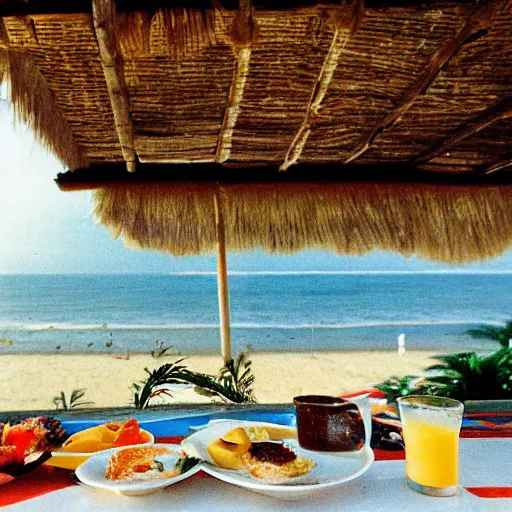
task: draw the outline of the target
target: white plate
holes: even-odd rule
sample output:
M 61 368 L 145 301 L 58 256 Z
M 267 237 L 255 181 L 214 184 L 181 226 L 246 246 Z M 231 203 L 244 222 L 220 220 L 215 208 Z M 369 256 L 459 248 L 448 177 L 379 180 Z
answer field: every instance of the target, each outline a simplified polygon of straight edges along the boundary
M 340 485 L 359 477 L 366 472 L 374 461 L 374 454 L 371 448 L 367 446 L 357 452 L 339 452 L 335 453 L 315 452 L 300 448 L 296 440 L 288 440 L 284 443 L 297 453 L 316 461 L 317 465 L 307 474 L 299 477 L 291 478 L 274 483 L 263 481 L 251 475 L 245 470 L 227 470 L 208 463 L 202 463 L 202 469 L 213 477 L 255 492 L 282 499 L 298 499 L 321 492 L 327 488 Z
M 199 464 L 186 472 L 171 478 L 155 478 L 151 480 L 142 480 L 126 482 L 127 481 L 119 482 L 105 479 L 105 474 L 110 457 L 116 452 L 125 449 L 131 449 L 126 447 L 102 451 L 90 458 L 78 467 L 76 471 L 76 475 L 80 481 L 88 485 L 95 487 L 109 490 L 124 495 L 133 496 L 149 494 L 160 490 L 164 488 L 187 478 L 198 472 L 201 468 Z M 171 457 L 164 465 L 164 470 L 168 471 L 173 469 L 174 465 L 181 455 L 181 446 L 174 444 L 155 444 L 154 447 L 163 447 L 175 452 L 175 457 Z

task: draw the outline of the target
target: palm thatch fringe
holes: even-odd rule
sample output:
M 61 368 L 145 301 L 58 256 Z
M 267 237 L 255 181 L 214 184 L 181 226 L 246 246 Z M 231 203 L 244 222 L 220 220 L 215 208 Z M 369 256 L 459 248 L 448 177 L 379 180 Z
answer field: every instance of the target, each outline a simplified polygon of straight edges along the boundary
M 138 58 L 153 55 L 167 56 L 173 60 L 178 61 L 196 53 L 203 48 L 220 42 L 227 43 L 228 38 L 221 12 L 211 9 L 185 8 L 172 8 L 141 12 L 119 12 L 117 19 L 117 34 L 122 55 L 125 59 Z
M 286 254 L 308 249 L 330 250 L 342 255 L 360 255 L 376 249 L 394 251 L 406 256 L 412 255 L 452 264 L 468 263 L 498 256 L 512 245 L 512 232 L 502 227 L 512 225 L 512 186 L 449 186 L 425 184 L 388 184 L 366 183 L 344 184 L 309 184 L 279 184 L 221 185 L 220 190 L 226 238 L 226 248 L 230 251 L 245 251 L 260 248 L 270 253 Z M 211 253 L 216 249 L 215 217 L 213 203 L 217 185 L 183 184 L 160 184 L 118 185 L 94 191 L 95 217 L 116 237 L 122 237 L 127 246 L 162 251 L 177 256 Z
M 138 186 L 118 186 L 96 190 L 94 194 L 95 207 L 94 215 L 111 233 L 115 238 L 122 237 L 125 244 L 129 247 L 155 250 L 170 253 L 176 256 L 195 255 L 205 252 L 213 252 L 216 248 L 216 230 L 213 197 L 217 188 L 216 185 L 194 186 L 187 184 L 176 184 L 170 187 L 164 183 Z
M 30 55 L 0 49 L 0 82 L 9 81 L 10 99 L 16 120 L 27 124 L 44 147 L 51 151 L 66 166 L 71 169 L 75 169 L 88 166 L 88 161 L 82 149 L 74 140 L 73 134 L 70 126 L 56 102 L 54 96 Z
M 5 26 L 5 22 L 4 24 L 3 18 L 0 18 L 0 49 L 8 49 L 9 43 L 8 35 Z
M 364 12 L 364 0 L 343 0 L 341 7 L 331 14 L 335 29 L 333 39 L 314 88 L 303 121 L 296 134 L 286 155 L 283 164 L 279 167 L 282 172 L 298 161 L 311 132 L 311 127 L 324 99 L 336 69 L 342 52 L 352 36 L 358 29 L 361 24 Z

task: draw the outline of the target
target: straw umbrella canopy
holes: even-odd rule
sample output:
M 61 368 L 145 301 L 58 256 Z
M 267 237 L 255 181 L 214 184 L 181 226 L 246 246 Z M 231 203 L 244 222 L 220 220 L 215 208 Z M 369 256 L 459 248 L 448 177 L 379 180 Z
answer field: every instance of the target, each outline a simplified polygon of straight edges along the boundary
M 50 0 L 12 0 L 0 2 L 0 80 L 7 79 L 11 86 L 11 99 L 19 116 L 32 126 L 37 136 L 71 169 L 123 162 L 129 171 L 137 170 L 139 163 L 215 163 L 243 168 L 256 164 L 290 169 L 297 164 L 410 163 L 424 170 L 449 173 L 496 172 L 511 167 L 512 117 L 512 5 L 510 0 L 433 0 L 428 2 L 376 0 L 144 0 Z
M 57 182 L 65 189 L 97 187 L 97 182 L 127 181 L 125 173 L 147 180 L 153 165 L 161 166 L 160 179 L 174 181 L 173 185 L 124 184 L 96 191 L 97 217 L 130 244 L 180 255 L 218 250 L 222 325 L 229 325 L 225 251 L 260 248 L 273 253 L 288 253 L 314 246 L 344 254 L 359 254 L 378 247 L 455 263 L 481 259 L 501 254 L 510 243 L 509 172 L 512 167 L 512 0 L 433 0 L 428 2 L 376 0 L 144 0 L 9 0 L 0 3 L 0 79 L 10 84 L 10 99 L 18 118 L 30 124 L 36 135 L 71 171 Z M 306 183 L 251 183 L 279 168 L 287 176 L 300 164 L 310 165 Z M 333 185 L 351 175 L 356 182 L 363 166 L 374 167 L 375 184 Z M 408 183 L 419 172 L 448 177 L 451 185 Z M 405 184 L 384 184 L 393 166 L 405 167 Z M 219 168 L 233 170 L 237 184 L 216 183 Z M 332 165 L 329 179 L 318 185 L 318 166 Z M 188 177 L 202 167 L 203 180 L 187 186 Z M 465 186 L 467 176 L 479 178 L 479 187 Z
M 222 353 L 225 359 L 230 359 L 229 301 L 225 250 L 244 251 L 260 248 L 271 254 L 288 254 L 311 248 L 333 251 L 341 255 L 360 255 L 377 248 L 397 252 L 406 256 L 416 255 L 433 260 L 454 264 L 468 263 L 498 256 L 512 245 L 512 203 L 512 186 L 453 186 L 425 184 L 359 183 L 317 183 L 229 184 L 154 183 L 117 185 L 97 189 L 94 193 L 95 217 L 116 237 L 121 237 L 127 246 L 166 252 L 174 256 L 195 255 L 218 251 L 218 282 Z

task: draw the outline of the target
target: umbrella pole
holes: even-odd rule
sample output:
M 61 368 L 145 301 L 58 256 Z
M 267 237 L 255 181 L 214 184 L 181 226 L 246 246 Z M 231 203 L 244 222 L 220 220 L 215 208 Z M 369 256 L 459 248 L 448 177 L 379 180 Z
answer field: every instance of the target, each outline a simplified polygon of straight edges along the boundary
M 226 258 L 225 239 L 225 234 L 222 210 L 220 202 L 219 192 L 218 188 L 214 198 L 214 205 L 216 226 L 217 242 L 217 251 L 218 269 L 217 274 L 220 324 L 221 344 L 221 350 L 223 358 L 225 362 L 232 358 L 231 351 L 230 321 L 229 304 L 229 295 Z

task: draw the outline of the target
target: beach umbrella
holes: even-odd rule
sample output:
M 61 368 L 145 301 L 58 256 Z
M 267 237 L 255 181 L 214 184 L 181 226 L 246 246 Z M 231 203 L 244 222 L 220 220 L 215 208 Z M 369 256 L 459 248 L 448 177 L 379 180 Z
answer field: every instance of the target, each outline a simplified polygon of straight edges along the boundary
M 286 254 L 314 247 L 351 256 L 379 248 L 451 263 L 465 263 L 497 256 L 510 246 L 510 189 L 506 171 L 512 167 L 510 151 L 512 110 L 510 52 L 512 17 L 509 0 L 409 3 L 398 10 L 386 3 L 357 0 L 198 2 L 121 2 L 94 0 L 88 4 L 13 1 L 0 3 L 0 82 L 7 80 L 16 117 L 29 124 L 37 138 L 67 166 L 78 188 L 96 188 L 89 181 L 118 175 L 119 167 L 146 180 L 156 165 L 163 181 L 106 186 L 95 191 L 96 217 L 129 245 L 181 255 L 217 252 L 221 325 L 224 357 L 230 354 L 226 252 L 260 249 L 273 254 Z M 267 182 L 259 176 L 278 168 L 289 176 L 302 164 L 310 166 L 306 183 Z M 408 183 L 416 172 L 430 172 L 454 184 Z M 363 166 L 372 166 L 377 177 L 372 183 L 336 183 L 357 178 Z M 405 181 L 390 184 L 389 166 L 406 167 Z M 333 182 L 319 182 L 317 167 L 331 164 Z M 215 175 L 230 168 L 238 183 L 219 181 Z M 186 183 L 199 168 L 205 179 Z M 481 179 L 479 186 L 464 184 L 465 177 Z M 496 173 L 505 178 L 501 186 L 491 184 Z
M 308 249 L 330 250 L 342 255 L 360 255 L 375 249 L 394 251 L 406 256 L 414 255 L 450 264 L 470 263 L 498 256 L 512 245 L 512 232 L 506 227 L 512 225 L 512 185 L 463 186 L 416 183 L 252 183 L 238 184 L 161 182 L 157 183 L 118 184 L 97 188 L 93 194 L 95 218 L 116 237 L 120 237 L 128 247 L 162 251 L 175 256 L 196 255 L 216 252 L 218 260 L 218 288 L 222 354 L 225 359 L 231 358 L 229 312 L 229 298 L 226 259 L 226 251 L 248 251 L 259 249 L 272 254 L 289 254 Z

